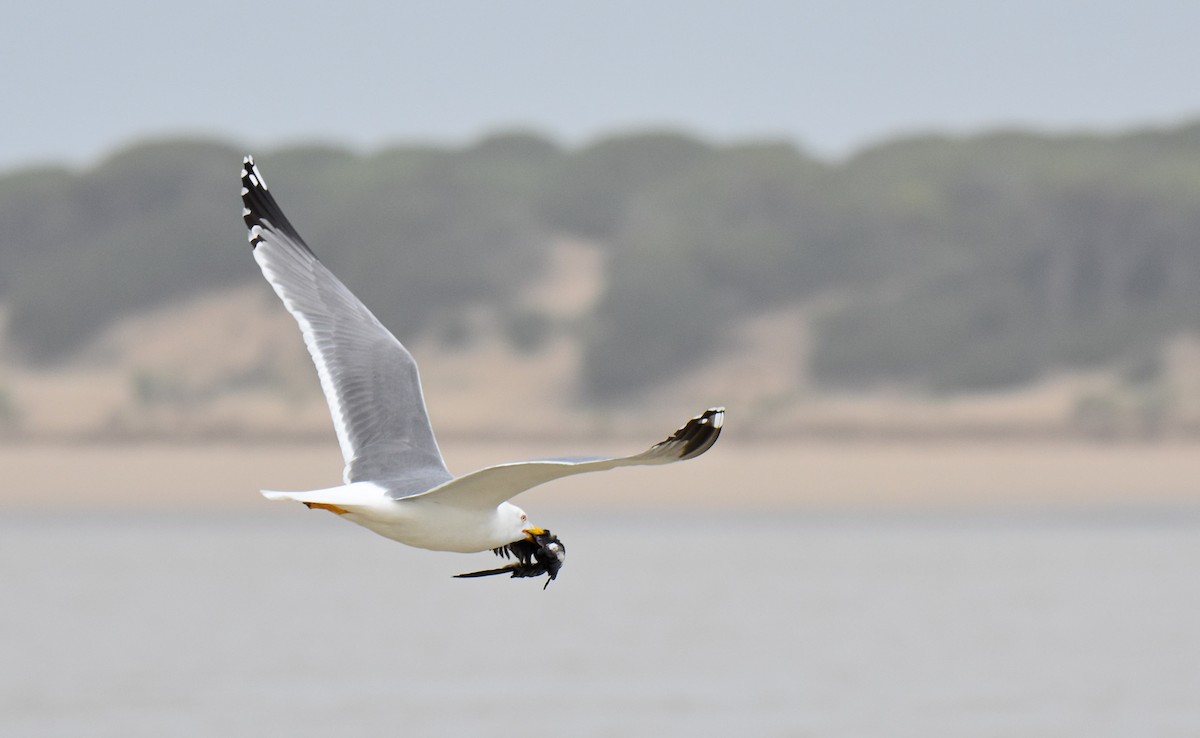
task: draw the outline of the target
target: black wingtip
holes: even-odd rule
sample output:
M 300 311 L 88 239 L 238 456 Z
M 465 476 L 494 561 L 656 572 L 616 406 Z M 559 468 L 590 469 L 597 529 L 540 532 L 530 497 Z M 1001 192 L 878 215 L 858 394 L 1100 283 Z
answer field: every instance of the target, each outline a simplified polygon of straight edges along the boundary
M 682 448 L 677 459 L 682 460 L 690 459 L 702 454 L 714 445 L 721 433 L 725 411 L 725 407 L 714 407 L 708 409 L 701 414 L 691 419 L 683 426 L 658 446 L 662 446 L 670 444 L 682 444 Z
M 269 197 L 266 184 L 257 168 L 251 155 L 246 155 L 243 160 L 243 166 L 241 172 L 241 179 L 242 187 L 241 194 L 243 205 L 242 215 L 249 232 L 249 241 L 252 251 L 262 240 L 262 225 L 263 213 L 268 210 L 267 196 Z
M 252 156 L 248 155 L 244 157 L 241 173 L 241 194 L 243 205 L 242 215 L 249 232 L 248 239 L 252 250 L 264 241 L 264 231 L 270 229 L 283 233 L 302 245 L 303 241 L 282 211 L 268 187 Z

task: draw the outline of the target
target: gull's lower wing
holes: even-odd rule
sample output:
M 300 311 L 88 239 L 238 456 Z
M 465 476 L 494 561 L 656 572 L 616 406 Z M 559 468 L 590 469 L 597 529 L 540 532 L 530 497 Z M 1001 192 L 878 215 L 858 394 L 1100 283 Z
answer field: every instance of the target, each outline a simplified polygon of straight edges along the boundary
M 251 157 L 246 157 L 241 175 L 243 211 L 253 255 L 266 278 L 297 321 L 316 367 L 331 413 L 345 463 L 344 478 L 347 483 L 418 476 L 433 480 L 434 484 L 450 479 L 430 426 L 415 361 L 402 344 L 371 313 L 313 254 L 278 206 Z
M 627 466 L 664 464 L 693 458 L 705 452 L 717 441 L 723 424 L 724 408 L 709 409 L 691 420 L 665 440 L 636 455 L 610 458 L 596 457 L 539 460 L 502 464 L 482 469 L 452 480 L 422 494 L 446 503 L 474 507 L 494 506 L 538 485 L 563 477 Z

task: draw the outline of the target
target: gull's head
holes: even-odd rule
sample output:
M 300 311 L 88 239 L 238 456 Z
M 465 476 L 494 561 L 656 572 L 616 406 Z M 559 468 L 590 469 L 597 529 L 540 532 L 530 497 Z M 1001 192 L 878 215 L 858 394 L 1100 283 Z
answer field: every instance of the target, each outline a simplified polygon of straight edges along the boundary
M 506 502 L 500 505 L 497 510 L 503 531 L 503 535 L 514 541 L 528 535 L 526 530 L 541 530 L 530 522 L 529 518 L 525 511 L 513 504 Z
M 499 506 L 498 511 L 504 529 L 504 534 L 510 537 L 514 542 L 523 538 L 530 542 L 536 542 L 536 537 L 545 534 L 546 530 L 532 523 L 524 510 L 510 503 L 506 502 Z

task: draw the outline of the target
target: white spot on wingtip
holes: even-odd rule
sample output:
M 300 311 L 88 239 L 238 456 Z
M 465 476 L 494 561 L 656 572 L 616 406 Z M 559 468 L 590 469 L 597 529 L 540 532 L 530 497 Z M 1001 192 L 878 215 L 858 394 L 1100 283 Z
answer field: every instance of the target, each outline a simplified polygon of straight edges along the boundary
M 243 217 L 249 216 L 251 214 L 251 210 L 248 208 L 243 207 L 242 213 Z
M 250 165 L 250 172 L 248 177 L 255 185 L 260 187 L 264 190 L 269 189 L 260 171 L 258 170 L 256 165 L 251 162 Z
M 241 193 L 240 193 L 243 197 L 248 194 L 249 194 L 249 192 L 248 188 L 244 187 L 241 188 Z
M 247 175 L 247 178 L 252 185 L 256 186 L 261 186 L 259 180 L 253 172 L 252 172 Z

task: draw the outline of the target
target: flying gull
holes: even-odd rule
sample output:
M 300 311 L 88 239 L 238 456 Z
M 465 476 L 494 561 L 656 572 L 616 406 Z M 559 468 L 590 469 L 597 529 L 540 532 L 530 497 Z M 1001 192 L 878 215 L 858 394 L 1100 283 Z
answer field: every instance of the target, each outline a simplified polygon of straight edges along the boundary
M 302 492 L 262 491 L 267 499 L 299 501 L 310 508 L 327 510 L 388 538 L 423 549 L 470 553 L 490 550 L 512 562 L 504 566 L 457 576 L 468 577 L 508 574 L 515 578 L 548 575 L 545 587 L 555 578 L 565 559 L 565 546 L 556 536 L 530 522 L 526 513 L 508 501 L 522 492 L 561 477 L 628 466 L 664 464 L 697 457 L 714 445 L 721 431 L 724 408 L 710 408 L 646 451 L 626 457 L 577 457 L 498 464 L 456 478 L 448 471 L 437 445 L 425 407 L 416 364 L 410 353 L 340 280 L 320 262 L 282 212 L 251 157 L 246 156 L 241 174 L 243 211 L 253 255 L 265 277 L 299 325 L 327 400 L 345 465 L 342 486 Z

